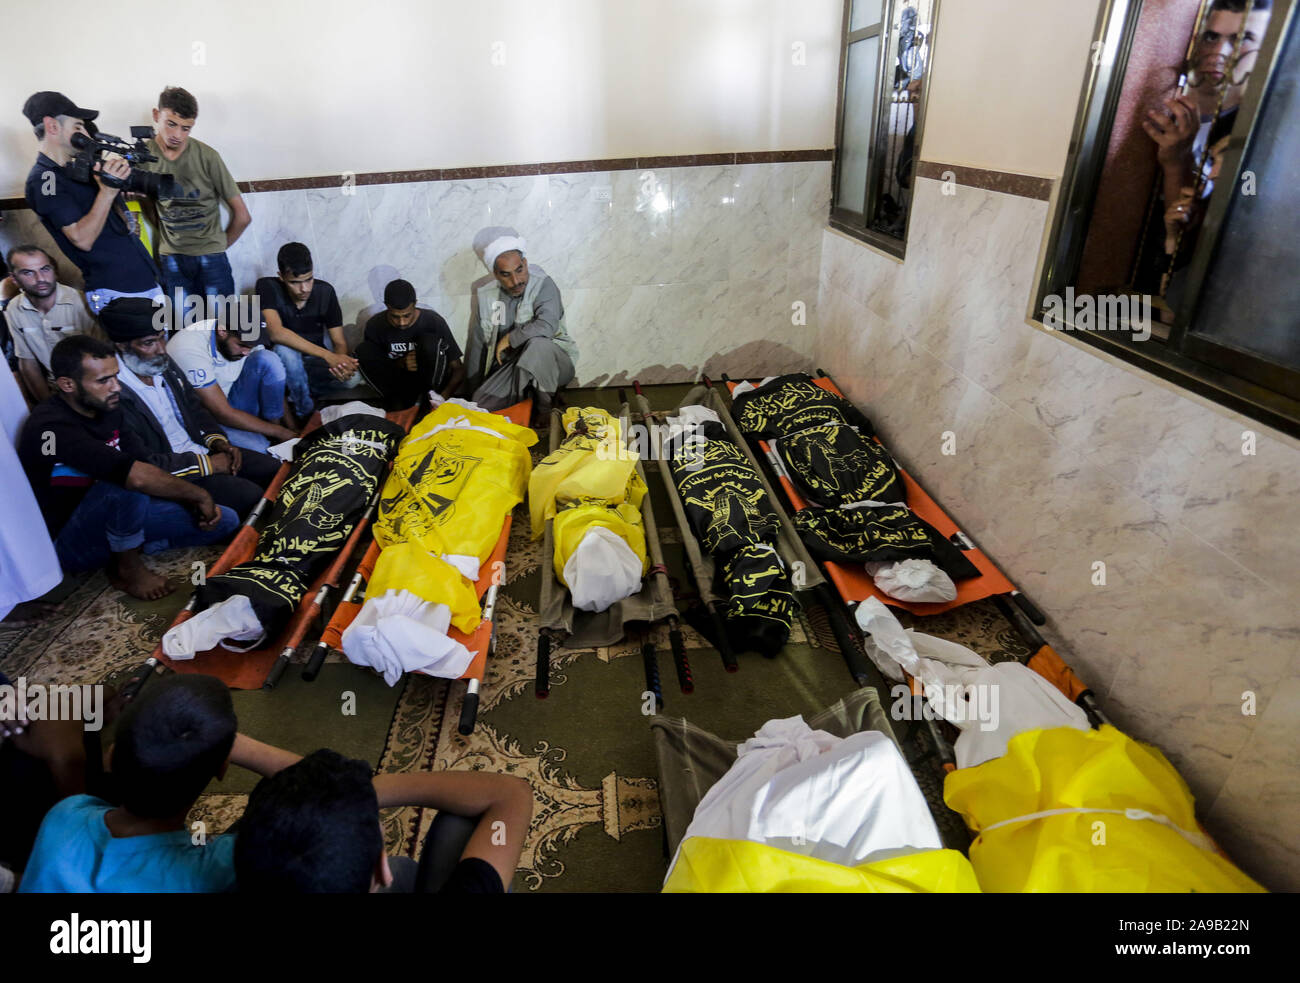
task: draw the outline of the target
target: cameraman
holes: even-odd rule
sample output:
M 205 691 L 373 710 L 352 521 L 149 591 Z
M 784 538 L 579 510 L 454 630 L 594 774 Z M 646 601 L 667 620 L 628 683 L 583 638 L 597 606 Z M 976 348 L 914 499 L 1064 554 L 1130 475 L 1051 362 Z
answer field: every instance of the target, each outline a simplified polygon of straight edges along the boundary
M 64 254 L 76 264 L 83 274 L 88 308 L 96 315 L 112 300 L 123 295 L 162 299 L 155 264 L 136 233 L 138 220 L 127 210 L 122 192 L 106 183 L 100 175 L 121 181 L 128 177 L 132 168 L 125 160 L 116 157 L 95 165 L 91 182 L 76 181 L 64 167 L 77 154 L 72 142 L 75 134 L 87 134 L 85 122 L 95 119 L 99 112 L 80 108 L 61 93 L 47 91 L 35 93 L 24 104 L 23 113 L 35 129 L 41 150 L 26 182 L 26 200 Z

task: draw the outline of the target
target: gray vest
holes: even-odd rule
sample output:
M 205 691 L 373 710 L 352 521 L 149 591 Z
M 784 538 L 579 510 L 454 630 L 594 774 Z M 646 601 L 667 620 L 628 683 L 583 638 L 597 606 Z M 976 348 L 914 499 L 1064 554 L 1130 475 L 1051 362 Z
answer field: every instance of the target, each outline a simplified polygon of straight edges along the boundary
M 502 320 L 506 301 L 505 296 L 494 278 L 480 286 L 477 291 L 478 326 L 484 345 L 484 361 L 477 369 L 481 377 L 486 377 L 491 371 L 500 328 L 525 324 L 533 319 L 536 296 L 549 276 L 540 266 L 529 265 L 530 276 L 523 295 L 518 302 L 513 324 L 508 326 L 495 323 Z M 578 347 L 567 333 L 563 314 L 557 326 L 553 341 L 569 358 L 576 368 L 578 359 Z M 496 302 L 502 304 L 501 314 L 495 314 L 493 306 Z M 476 367 L 466 366 L 472 375 Z

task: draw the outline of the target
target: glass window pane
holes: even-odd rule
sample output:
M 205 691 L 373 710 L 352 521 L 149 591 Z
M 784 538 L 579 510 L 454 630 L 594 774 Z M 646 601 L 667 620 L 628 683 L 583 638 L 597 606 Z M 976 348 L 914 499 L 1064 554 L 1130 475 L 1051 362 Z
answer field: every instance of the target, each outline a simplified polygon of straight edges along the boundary
M 1294 370 L 1300 370 L 1300 277 L 1300 237 L 1295 234 L 1296 216 L 1300 209 L 1300 130 L 1295 122 L 1300 116 L 1300 31 L 1291 26 L 1258 116 L 1242 170 L 1242 181 L 1228 211 L 1223 232 L 1205 282 L 1194 329 L 1219 343 L 1243 349 Z
M 879 23 L 881 19 L 881 11 L 883 0 L 853 0 L 850 21 L 850 31 L 855 31 Z
M 844 116 L 835 207 L 859 213 L 865 210 L 866 179 L 870 153 L 871 116 L 876 92 L 877 64 L 880 38 L 874 37 L 851 44 L 847 52 L 843 111 Z
M 873 177 L 877 191 L 875 214 L 871 218 L 871 228 L 901 239 L 905 232 L 910 201 L 917 140 L 916 127 L 918 106 L 922 96 L 921 87 L 930 52 L 929 37 L 932 20 L 930 0 L 922 0 L 897 9 L 895 21 L 890 28 L 885 56 L 887 90 L 882 94 L 876 154 L 879 169 Z

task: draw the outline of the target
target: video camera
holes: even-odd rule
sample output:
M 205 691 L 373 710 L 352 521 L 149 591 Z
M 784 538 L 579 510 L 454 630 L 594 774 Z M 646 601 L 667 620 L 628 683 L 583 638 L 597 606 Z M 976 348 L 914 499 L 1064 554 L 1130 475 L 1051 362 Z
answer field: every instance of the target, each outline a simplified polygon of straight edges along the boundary
M 71 138 L 72 146 L 79 152 L 64 166 L 71 179 L 88 183 L 93 180 L 94 163 L 108 155 L 115 154 L 124 158 L 133 167 L 126 179 L 118 179 L 101 172 L 98 179 L 108 186 L 145 195 L 153 199 L 178 197 L 183 193 L 173 176 L 135 169 L 140 163 L 156 162 L 159 158 L 146 150 L 144 140 L 154 135 L 151 126 L 132 126 L 130 130 L 134 143 L 117 136 L 99 131 L 92 121 L 85 121 L 86 134 L 76 133 Z

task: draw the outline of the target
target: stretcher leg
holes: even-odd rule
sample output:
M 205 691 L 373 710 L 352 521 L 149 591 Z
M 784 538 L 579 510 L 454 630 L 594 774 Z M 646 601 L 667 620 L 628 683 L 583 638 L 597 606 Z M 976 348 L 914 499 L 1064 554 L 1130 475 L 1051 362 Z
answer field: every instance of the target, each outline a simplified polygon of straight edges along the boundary
M 462 735 L 469 735 L 475 727 L 481 685 L 478 679 L 471 678 L 467 684 L 467 688 L 463 703 L 458 726 L 458 732 Z

